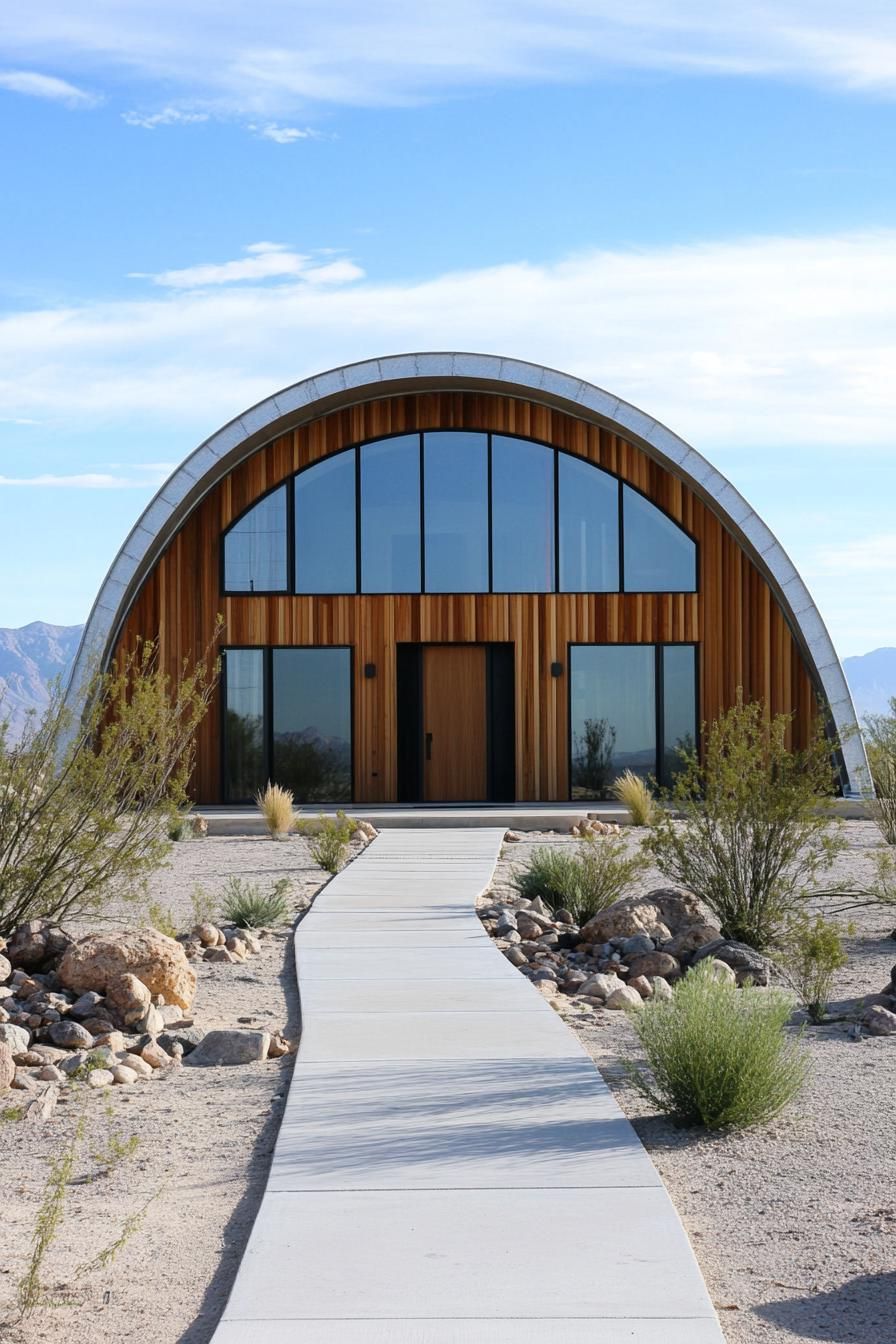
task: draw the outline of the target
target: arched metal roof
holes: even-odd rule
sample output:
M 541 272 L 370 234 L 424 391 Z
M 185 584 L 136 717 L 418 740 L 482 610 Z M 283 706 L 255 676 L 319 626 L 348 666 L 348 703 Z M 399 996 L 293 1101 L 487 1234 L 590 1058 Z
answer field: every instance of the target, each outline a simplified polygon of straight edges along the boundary
M 778 541 L 734 486 L 691 446 L 643 411 L 588 382 L 539 365 L 493 355 L 435 352 L 395 355 L 348 365 L 298 382 L 252 407 L 201 444 L 173 473 L 140 517 L 115 559 L 101 587 L 84 632 L 70 681 L 70 695 L 76 698 L 90 667 L 107 662 L 132 604 L 156 560 L 203 497 L 239 463 L 275 437 L 339 408 L 398 393 L 434 390 L 465 390 L 517 394 L 616 431 L 687 483 L 742 545 L 775 593 L 809 667 L 827 699 L 841 743 L 846 776 L 845 791 L 854 796 L 866 793 L 870 775 L 852 700 L 838 656 L 823 621 L 803 581 Z

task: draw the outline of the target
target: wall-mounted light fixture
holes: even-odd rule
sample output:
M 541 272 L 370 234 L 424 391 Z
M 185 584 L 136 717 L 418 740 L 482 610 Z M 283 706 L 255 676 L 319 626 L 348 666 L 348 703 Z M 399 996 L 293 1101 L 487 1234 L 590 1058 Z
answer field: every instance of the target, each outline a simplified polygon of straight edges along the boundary
M 376 664 L 369 662 L 364 664 L 364 674 L 365 678 L 370 679 L 374 678 L 376 675 Z
M 556 661 L 551 663 L 550 672 L 551 670 L 551 676 L 555 678 L 562 676 L 563 672 L 563 667 L 562 663 Z

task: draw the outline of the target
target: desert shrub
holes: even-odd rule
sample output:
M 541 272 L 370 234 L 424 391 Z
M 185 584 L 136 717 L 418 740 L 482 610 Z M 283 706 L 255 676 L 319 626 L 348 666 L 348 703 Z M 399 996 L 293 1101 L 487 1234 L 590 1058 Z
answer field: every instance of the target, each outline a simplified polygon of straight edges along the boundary
M 321 814 L 317 820 L 300 826 L 308 841 L 309 850 L 315 863 L 331 874 L 336 874 L 343 865 L 348 851 L 348 845 L 356 824 L 340 809 L 334 818 Z
M 615 780 L 612 787 L 613 794 L 628 810 L 633 824 L 645 826 L 649 824 L 658 808 L 647 782 L 630 770 L 627 770 Z
M 835 971 L 847 963 L 848 959 L 842 945 L 843 930 L 837 924 L 817 914 L 813 919 L 803 912 L 793 920 L 784 935 L 780 957 L 783 970 L 796 992 L 811 1021 L 815 1023 L 823 1022 L 826 1014 Z
M 273 926 L 287 920 L 290 911 L 287 897 L 290 887 L 289 879 L 280 878 L 267 892 L 263 892 L 258 883 L 232 876 L 225 882 L 221 902 L 221 910 L 224 921 L 237 927 L 250 929 Z
M 173 939 L 177 937 L 178 929 L 172 910 L 158 902 L 151 902 L 147 908 L 147 920 L 151 927 Z
M 217 909 L 217 900 L 215 896 L 200 884 L 195 884 L 190 897 L 193 927 L 205 923 L 214 923 Z
M 813 737 L 805 750 L 791 751 L 787 745 L 790 715 L 769 716 L 761 702 L 739 702 L 706 728 L 704 760 L 695 753 L 684 753 L 679 773 L 668 796 L 681 820 L 662 810 L 653 817 L 644 846 L 666 877 L 693 892 L 711 909 L 725 935 L 762 950 L 775 946 L 788 922 L 844 847 L 825 806 L 835 789 L 831 747 L 819 714 Z
M 257 793 L 255 801 L 264 818 L 271 836 L 286 834 L 293 828 L 296 820 L 294 810 L 294 795 L 290 790 L 269 782 L 264 790 Z
M 186 786 L 193 768 L 196 730 L 206 712 L 217 677 L 217 665 L 208 652 L 193 668 L 184 663 L 176 679 L 160 668 L 154 644 L 142 641 L 133 653 L 122 656 L 109 672 L 92 675 L 69 700 L 60 682 L 53 686 L 45 713 L 30 716 L 17 743 L 12 741 L 9 723 L 0 717 L 0 933 L 7 933 L 22 921 L 41 916 L 64 922 L 97 908 L 112 892 L 122 897 L 143 895 L 147 876 L 163 863 L 171 845 L 164 832 L 171 817 L 187 803 Z
M 190 819 L 182 814 L 178 813 L 171 818 L 167 826 L 167 835 L 170 840 L 174 842 L 180 842 L 192 837 L 192 827 Z
M 583 923 L 624 895 L 627 887 L 647 865 L 647 859 L 640 853 L 629 854 L 624 840 L 616 837 L 596 836 L 582 841 L 573 853 L 567 848 L 539 847 L 533 850 L 527 869 L 513 873 L 511 883 L 523 897 L 530 900 L 540 896 L 552 908 L 566 908 L 578 923 Z
M 749 1126 L 769 1120 L 797 1095 L 807 1079 L 809 1064 L 807 1051 L 784 1031 L 792 1010 L 790 997 L 778 990 L 743 988 L 716 978 L 710 958 L 695 966 L 675 987 L 670 1000 L 649 1000 L 629 1015 L 646 1059 L 647 1069 L 628 1059 L 625 1069 L 640 1092 L 681 1126 L 699 1125 L 711 1130 Z
M 875 796 L 867 800 L 869 813 L 878 826 L 887 844 L 896 846 L 896 697 L 892 697 L 888 714 L 866 716 L 864 723 L 864 733 Z

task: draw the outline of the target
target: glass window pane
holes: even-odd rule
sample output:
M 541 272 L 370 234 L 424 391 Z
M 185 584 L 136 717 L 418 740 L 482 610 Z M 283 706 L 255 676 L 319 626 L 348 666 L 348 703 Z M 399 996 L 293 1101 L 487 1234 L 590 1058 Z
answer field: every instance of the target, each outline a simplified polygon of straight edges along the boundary
M 414 434 L 364 445 L 361 449 L 361 504 L 362 592 L 420 592 L 420 511 L 419 436 Z
M 624 569 L 624 583 L 626 591 L 696 591 L 696 544 L 675 522 L 648 500 L 627 485 L 623 485 Z
M 355 593 L 356 586 L 355 451 L 348 451 L 324 460 L 295 477 L 295 525 L 296 591 L 303 594 Z
M 287 589 L 286 490 L 285 484 L 264 497 L 226 532 L 224 539 L 225 590 L 231 592 L 279 592 Z
M 298 802 L 343 802 L 351 800 L 351 656 L 348 648 L 316 649 L 273 649 L 273 683 L 272 687 L 273 745 L 272 779 L 278 784 L 292 790 Z
M 558 456 L 559 490 L 560 591 L 569 592 L 616 592 L 619 586 L 618 513 L 618 480 L 590 463 L 561 452 Z
M 428 592 L 488 592 L 488 520 L 487 435 L 477 433 L 441 432 L 425 434 L 424 443 L 425 586 Z
M 696 745 L 696 649 L 692 645 L 669 645 L 662 648 L 663 666 L 664 734 L 661 781 L 664 786 L 670 786 L 682 762 L 680 752 L 694 750 Z
M 492 436 L 492 482 L 493 590 L 497 592 L 554 591 L 554 561 L 553 492 L 554 452 L 544 446 L 515 438 Z
M 589 645 L 570 648 L 570 666 L 571 782 L 573 799 L 607 798 L 614 779 L 628 768 L 644 778 L 656 772 L 656 721 L 655 650 L 653 645 L 597 646 Z
M 226 649 L 223 654 L 224 664 L 225 717 L 224 728 L 225 790 L 226 801 L 244 801 L 252 798 L 265 783 L 264 740 L 264 657 L 262 649 Z

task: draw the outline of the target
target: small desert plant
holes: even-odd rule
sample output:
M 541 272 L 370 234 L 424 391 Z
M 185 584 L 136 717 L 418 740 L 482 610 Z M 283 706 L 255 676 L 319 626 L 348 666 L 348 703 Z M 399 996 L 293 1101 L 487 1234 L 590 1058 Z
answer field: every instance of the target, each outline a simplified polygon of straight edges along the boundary
M 302 828 L 307 838 L 310 853 L 315 863 L 331 874 L 336 874 L 344 863 L 355 824 L 341 809 L 334 818 L 321 814 L 318 820 Z
M 647 782 L 630 770 L 626 770 L 612 785 L 612 793 L 628 810 L 633 824 L 644 826 L 649 825 L 657 810 L 657 806 Z
M 835 923 L 817 914 L 814 919 L 803 913 L 794 919 L 784 935 L 781 957 L 784 972 L 797 994 L 811 1021 L 816 1024 L 824 1022 L 835 971 L 847 963 L 847 957 L 842 945 L 843 930 Z M 846 932 L 852 932 L 851 926 Z
M 671 999 L 647 1001 L 629 1016 L 646 1058 L 649 1072 L 630 1060 L 625 1063 L 630 1079 L 644 1096 L 681 1126 L 700 1125 L 707 1129 L 738 1128 L 768 1121 L 797 1095 L 806 1081 L 809 1065 L 807 1052 L 784 1031 L 792 1010 L 791 998 L 780 991 L 749 987 L 742 989 L 726 980 L 717 979 L 710 958 L 695 966 L 675 987 Z
M 834 780 L 831 748 L 820 713 L 812 739 L 804 750 L 791 751 L 787 745 L 790 715 L 769 716 L 761 702 L 738 703 L 705 729 L 705 753 L 703 761 L 694 753 L 683 753 L 681 769 L 668 796 L 681 820 L 659 810 L 652 820 L 645 847 L 665 876 L 696 894 L 713 912 L 724 934 L 761 950 L 775 946 L 789 920 L 813 891 L 818 875 L 828 870 L 845 843 L 835 832 L 824 804 L 830 801 Z
M 896 696 L 890 699 L 889 714 L 869 715 L 865 718 L 864 733 L 875 796 L 867 800 L 869 813 L 879 828 L 888 845 L 896 846 Z
M 0 1109 L 0 1122 L 9 1123 L 13 1123 L 23 1118 L 25 1108 L 17 1106 L 9 1106 Z
M 647 859 L 640 853 L 629 854 L 624 840 L 614 837 L 596 837 L 584 839 L 573 854 L 567 849 L 553 849 L 546 846 L 533 849 L 528 868 L 513 875 L 511 882 L 523 897 L 530 900 L 539 897 L 554 908 L 566 908 L 578 923 L 583 923 L 624 895 L 627 887 L 647 865 Z
M 170 840 L 174 842 L 180 842 L 192 837 L 192 824 L 190 819 L 185 815 L 178 813 L 171 818 L 167 826 L 167 835 Z
M 295 824 L 294 795 L 290 790 L 269 782 L 264 790 L 257 793 L 255 801 L 264 818 L 265 822 L 272 837 L 288 834 Z
M 208 923 L 214 923 L 217 906 L 217 901 L 214 895 L 201 885 L 196 883 L 190 896 L 193 926 Z
M 42 1298 L 41 1273 L 44 1260 L 57 1235 L 63 1219 L 66 1197 L 85 1127 L 85 1120 L 82 1114 L 72 1138 L 63 1148 L 59 1155 L 50 1159 L 50 1171 L 32 1237 L 31 1253 L 27 1268 L 17 1287 L 18 1304 L 21 1317 L 27 1316 L 38 1306 Z
M 288 920 L 289 906 L 286 898 L 290 887 L 289 879 L 283 878 L 274 883 L 269 892 L 263 893 L 258 883 L 232 876 L 227 879 L 222 894 L 221 909 L 224 920 L 237 927 L 250 929 L 273 926 Z
M 177 937 L 178 930 L 172 910 L 158 902 L 151 902 L 147 908 L 147 919 L 150 926 L 159 932 L 173 939 Z

